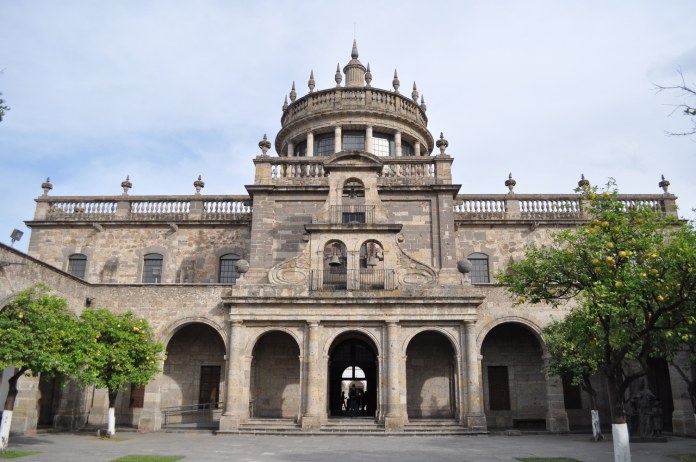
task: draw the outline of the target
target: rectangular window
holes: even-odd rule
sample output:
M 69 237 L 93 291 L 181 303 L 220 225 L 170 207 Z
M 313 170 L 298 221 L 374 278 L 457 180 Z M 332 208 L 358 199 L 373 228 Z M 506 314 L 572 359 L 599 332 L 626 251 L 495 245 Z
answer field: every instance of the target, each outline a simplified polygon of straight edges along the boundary
M 316 138 L 315 139 L 315 155 L 319 157 L 324 157 L 333 155 L 335 150 L 335 138 L 333 134 L 328 135 L 322 135 Z
M 217 404 L 219 400 L 219 394 L 220 376 L 221 366 L 201 366 L 199 397 L 199 408 L 210 408 L 210 404 L 214 404 L 214 408 L 217 408 Z
M 358 150 L 363 151 L 365 150 L 365 133 L 357 131 L 348 131 L 343 133 L 343 150 L 346 151 Z
M 131 385 L 130 393 L 129 408 L 143 408 L 144 404 L 144 399 L 145 387 L 143 386 L 138 387 Z
M 490 366 L 487 368 L 488 374 L 489 408 L 491 410 L 510 410 L 510 397 L 508 375 L 508 366 Z
M 366 224 L 366 216 L 365 212 L 344 212 L 342 215 L 342 224 Z
M 162 275 L 163 259 L 162 255 L 158 254 L 148 254 L 144 256 L 143 272 L 143 276 L 142 283 L 160 283 L 162 279 Z
M 472 283 L 489 283 L 490 281 L 488 263 L 488 257 L 484 254 L 475 253 L 469 256 L 468 259 L 472 266 L 470 276 Z

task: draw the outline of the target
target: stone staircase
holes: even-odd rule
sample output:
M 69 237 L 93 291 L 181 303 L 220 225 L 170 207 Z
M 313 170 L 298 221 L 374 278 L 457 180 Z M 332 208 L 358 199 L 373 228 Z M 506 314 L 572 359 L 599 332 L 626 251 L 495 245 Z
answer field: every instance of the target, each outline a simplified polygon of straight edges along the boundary
M 315 434 L 350 436 L 424 436 L 487 435 L 488 431 L 470 431 L 453 419 L 419 419 L 408 422 L 402 432 L 386 432 L 383 423 L 378 423 L 371 417 L 357 417 L 353 418 L 331 418 L 322 425 L 318 431 L 312 432 L 302 431 L 301 426 L 292 419 L 268 418 L 255 418 L 241 424 L 238 430 L 230 432 L 216 432 L 220 434 L 252 434 L 287 435 L 310 435 Z

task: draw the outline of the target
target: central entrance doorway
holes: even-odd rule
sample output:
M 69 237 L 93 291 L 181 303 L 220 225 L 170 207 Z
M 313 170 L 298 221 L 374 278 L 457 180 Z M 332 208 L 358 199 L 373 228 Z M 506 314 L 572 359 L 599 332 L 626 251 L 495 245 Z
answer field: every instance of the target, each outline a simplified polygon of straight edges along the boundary
M 371 341 L 364 335 L 357 333 L 347 333 L 337 338 L 330 350 L 330 357 L 328 365 L 328 377 L 329 415 L 333 417 L 349 416 L 353 417 L 364 416 L 374 417 L 379 404 L 377 391 L 378 377 L 376 351 Z

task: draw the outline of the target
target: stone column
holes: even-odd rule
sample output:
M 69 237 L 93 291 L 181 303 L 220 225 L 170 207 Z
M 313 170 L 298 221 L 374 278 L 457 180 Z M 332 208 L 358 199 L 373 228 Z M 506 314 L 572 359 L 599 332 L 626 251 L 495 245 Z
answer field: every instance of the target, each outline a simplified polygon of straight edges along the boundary
M 400 400 L 401 387 L 400 382 L 399 360 L 401 356 L 398 347 L 399 326 L 396 321 L 388 321 L 386 328 L 386 343 L 387 349 L 386 353 L 387 363 L 387 411 L 385 417 L 385 431 L 402 431 L 404 427 L 404 422 L 403 415 L 401 411 Z
M 365 147 L 365 151 L 369 153 L 374 153 L 373 144 L 373 128 L 370 124 L 366 128 Z
M 230 321 L 230 337 L 228 341 L 228 346 L 226 370 L 227 379 L 226 384 L 225 408 L 220 420 L 220 432 L 233 431 L 237 430 L 240 422 L 245 414 L 248 403 L 244 403 L 242 399 L 245 378 L 244 374 L 242 336 L 243 327 L 241 321 L 237 320 Z
M 318 431 L 321 425 L 321 417 L 322 411 L 321 407 L 323 392 L 321 384 L 321 367 L 320 362 L 321 358 L 319 350 L 319 323 L 316 321 L 309 321 L 307 331 L 307 350 L 305 354 L 307 369 L 305 388 L 305 412 L 302 418 L 301 424 L 304 431 Z
M 334 149 L 334 153 L 339 153 L 342 149 L 342 130 L 340 126 L 336 127 L 335 128 L 335 138 Z
M 420 150 L 421 148 L 420 142 L 418 141 L 417 140 L 414 144 L 414 156 L 420 156 L 421 154 Z
M 401 157 L 402 155 L 401 140 L 401 132 L 397 131 L 394 136 L 395 148 L 396 157 Z
M 289 141 L 287 145 L 287 157 L 294 157 L 294 142 L 290 141 Z
M 306 157 L 313 157 L 314 155 L 314 150 L 313 152 L 314 144 L 314 136 L 312 132 L 311 131 L 307 133 L 306 146 L 307 144 L 306 153 Z
M 475 321 L 466 321 L 464 324 L 465 334 L 466 352 L 464 356 L 465 362 L 463 366 L 466 376 L 466 401 L 467 405 L 466 424 L 469 430 L 486 430 L 487 427 L 485 415 L 483 411 L 483 396 L 480 379 L 481 375 L 481 366 L 476 338 L 475 325 Z
M 560 377 L 546 373 L 547 408 L 546 417 L 546 427 L 549 431 L 558 433 L 569 431 L 569 425 L 567 413 L 565 408 L 562 381 Z M 543 357 L 544 365 L 544 370 L 547 370 L 549 356 L 545 354 Z

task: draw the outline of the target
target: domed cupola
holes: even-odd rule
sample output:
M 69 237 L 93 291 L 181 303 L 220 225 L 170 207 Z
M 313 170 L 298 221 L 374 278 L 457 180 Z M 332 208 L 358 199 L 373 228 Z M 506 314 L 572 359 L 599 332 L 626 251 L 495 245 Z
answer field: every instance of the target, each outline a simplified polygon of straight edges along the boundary
M 357 44 L 354 39 L 351 54 L 351 59 L 343 68 L 342 74 L 338 64 L 334 78 L 337 86 L 322 90 L 315 90 L 317 83 L 312 70 L 307 84 L 309 91 L 305 96 L 299 96 L 294 81 L 282 107 L 281 128 L 275 139 L 275 149 L 281 157 L 326 157 L 343 152 L 360 151 L 382 157 L 429 156 L 435 146 L 433 137 L 427 128 L 426 107 L 421 95 L 415 89 L 411 98 L 398 92 L 400 83 L 395 71 L 392 90 L 379 89 L 372 86 L 373 75 L 369 63 L 366 67 L 360 62 Z M 420 104 L 417 96 L 421 96 Z
M 354 39 L 351 55 L 351 61 L 342 69 L 346 77 L 345 87 L 361 87 L 365 86 L 365 79 L 366 69 L 358 59 L 358 50 L 356 41 Z

